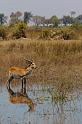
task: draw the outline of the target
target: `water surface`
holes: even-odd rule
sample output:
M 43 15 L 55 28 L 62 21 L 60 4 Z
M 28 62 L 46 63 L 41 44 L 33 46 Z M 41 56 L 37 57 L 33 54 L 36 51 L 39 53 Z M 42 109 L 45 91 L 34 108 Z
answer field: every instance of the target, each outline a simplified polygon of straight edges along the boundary
M 62 103 L 64 102 L 59 101 L 55 102 L 56 101 L 52 101 L 52 97 L 50 93 L 48 91 L 50 87 L 50 85 L 47 89 L 45 86 L 38 85 L 34 85 L 28 89 L 28 95 L 30 99 L 32 99 L 33 102 L 35 106 L 35 111 L 27 111 L 29 110 L 29 106 L 28 105 L 23 103 L 24 104 L 14 104 L 9 101 L 10 97 L 6 87 L 2 86 L 0 88 L 0 124 L 39 124 L 37 123 L 42 124 L 82 124 L 82 94 L 80 93 L 78 97 L 76 93 L 72 94 L 72 96 L 74 95 L 73 99 L 67 100 L 69 101 Z

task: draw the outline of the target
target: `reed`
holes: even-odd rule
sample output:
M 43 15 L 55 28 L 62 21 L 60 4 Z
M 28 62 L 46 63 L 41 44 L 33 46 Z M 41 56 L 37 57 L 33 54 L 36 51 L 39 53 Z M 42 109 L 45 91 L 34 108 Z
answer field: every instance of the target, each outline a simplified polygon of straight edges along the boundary
M 62 89 L 66 90 L 67 88 L 69 92 L 77 88 L 78 87 L 79 89 L 82 85 L 82 45 L 82 41 L 80 40 L 75 40 L 67 41 L 61 40 L 57 41 L 39 40 L 35 40 L 19 39 L 21 40 L 7 41 L 1 41 L 0 44 L 0 78 L 2 83 L 6 83 L 6 81 L 8 78 L 8 71 L 9 67 L 14 66 L 19 66 L 25 67 L 25 63 L 24 58 L 29 59 L 33 59 L 36 64 L 37 68 L 33 73 L 31 77 L 27 80 L 32 84 L 36 83 L 38 84 L 42 83 L 43 84 L 54 84 L 57 88 L 61 87 L 62 83 L 64 84 L 62 87 Z

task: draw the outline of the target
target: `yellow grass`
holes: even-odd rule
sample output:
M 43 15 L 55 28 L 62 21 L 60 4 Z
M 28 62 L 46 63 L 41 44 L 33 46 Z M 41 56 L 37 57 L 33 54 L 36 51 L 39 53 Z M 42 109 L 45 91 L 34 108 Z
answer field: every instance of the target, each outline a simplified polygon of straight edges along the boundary
M 82 42 L 81 40 L 71 41 L 63 41 L 65 40 L 58 41 L 36 40 L 20 39 L 22 40 L 1 41 L 0 44 L 0 74 L 1 82 L 3 83 L 7 81 L 8 77 L 8 71 L 9 67 L 14 66 L 22 66 L 22 67 L 26 66 L 24 58 L 31 59 L 33 59 L 37 66 L 37 69 L 33 71 L 33 73 L 31 77 L 29 79 L 29 84 L 36 83 L 49 84 L 53 83 L 58 89 L 59 90 L 61 90 L 61 88 L 66 90 L 68 89 L 69 91 L 78 88 L 76 87 L 80 88 L 82 84 Z

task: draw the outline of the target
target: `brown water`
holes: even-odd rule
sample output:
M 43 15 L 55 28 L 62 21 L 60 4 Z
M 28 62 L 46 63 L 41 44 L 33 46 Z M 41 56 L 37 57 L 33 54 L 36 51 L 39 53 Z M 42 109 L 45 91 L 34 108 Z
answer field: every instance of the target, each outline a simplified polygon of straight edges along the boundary
M 74 99 L 71 99 L 66 102 L 56 101 L 58 102 L 52 101 L 52 97 L 50 93 L 49 92 L 48 93 L 49 87 L 51 91 L 51 87 L 49 86 L 33 85 L 32 87 L 28 88 L 28 93 L 27 91 L 30 100 L 33 102 L 34 106 L 34 111 L 29 111 L 29 104 L 17 102 L 18 103 L 13 103 L 10 101 L 10 97 L 7 88 L 3 86 L 0 87 L 0 124 L 82 124 L 82 94 L 80 93 L 78 97 L 77 93 L 71 94 L 71 97 L 72 95 Z M 15 87 L 14 90 L 15 91 L 17 91 L 21 88 L 16 89 Z

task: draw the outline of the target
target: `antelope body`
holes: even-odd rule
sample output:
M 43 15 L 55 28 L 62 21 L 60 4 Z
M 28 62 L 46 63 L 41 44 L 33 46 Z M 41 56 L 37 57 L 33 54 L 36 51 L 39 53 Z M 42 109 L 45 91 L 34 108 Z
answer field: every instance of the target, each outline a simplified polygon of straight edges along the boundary
M 36 68 L 36 67 L 35 63 L 33 63 L 31 62 L 29 66 L 26 68 L 15 67 L 11 67 L 9 70 L 9 77 L 13 76 L 15 78 L 22 78 L 28 76 L 29 76 L 29 75 L 32 71 L 32 69 Z
M 30 68 L 24 69 L 26 68 L 15 67 L 11 67 L 9 70 L 9 77 L 13 76 L 15 79 L 19 79 L 24 77 L 29 76 L 29 75 L 32 71 L 32 69 Z
M 34 62 L 30 61 L 28 61 L 29 65 L 29 66 L 25 68 L 17 67 L 13 67 L 9 68 L 9 79 L 7 84 L 8 84 L 10 88 L 10 82 L 14 79 L 21 79 L 22 81 L 22 88 L 23 90 L 23 86 L 24 84 L 26 88 L 26 77 L 27 77 L 31 74 L 32 70 L 36 68 L 36 66 Z M 25 89 L 25 88 L 24 87 L 24 89 Z

